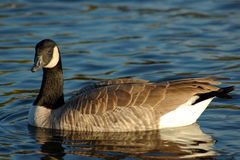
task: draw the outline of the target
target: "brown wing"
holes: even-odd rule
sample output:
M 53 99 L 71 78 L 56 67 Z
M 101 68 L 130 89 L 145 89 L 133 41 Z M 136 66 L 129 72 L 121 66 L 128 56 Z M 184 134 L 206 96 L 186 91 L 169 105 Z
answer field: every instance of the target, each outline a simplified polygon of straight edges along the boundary
M 83 88 L 75 97 L 70 99 L 70 101 L 65 104 L 65 109 L 76 110 L 82 114 L 103 114 L 110 111 L 114 111 L 116 108 L 123 107 L 149 107 L 157 110 L 161 114 L 171 111 L 191 98 L 191 97 L 200 93 L 205 93 L 218 90 L 218 88 L 209 84 L 218 84 L 220 83 L 210 78 L 197 78 L 195 79 L 185 79 L 167 82 L 161 83 L 152 83 L 147 81 L 141 80 L 124 79 L 110 80 L 102 82 Z

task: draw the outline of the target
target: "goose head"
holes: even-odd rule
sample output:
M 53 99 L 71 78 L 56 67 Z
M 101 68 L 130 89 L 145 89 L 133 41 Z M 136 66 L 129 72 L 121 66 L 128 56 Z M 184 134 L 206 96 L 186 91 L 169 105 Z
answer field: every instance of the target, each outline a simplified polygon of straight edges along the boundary
M 50 109 L 55 109 L 63 105 L 64 104 L 63 87 L 63 75 L 61 59 L 59 50 L 57 45 L 53 40 L 47 39 L 45 39 L 41 41 L 35 46 L 35 51 L 34 64 L 31 70 L 33 72 L 35 72 L 40 69 L 43 69 L 43 75 L 41 87 L 38 95 L 34 103 L 35 106 L 43 106 Z
M 58 47 L 56 43 L 52 40 L 48 39 L 45 39 L 41 41 L 35 46 L 35 51 L 34 64 L 31 70 L 32 72 L 36 72 L 38 70 L 42 68 L 54 68 L 58 63 L 60 59 L 60 56 Z

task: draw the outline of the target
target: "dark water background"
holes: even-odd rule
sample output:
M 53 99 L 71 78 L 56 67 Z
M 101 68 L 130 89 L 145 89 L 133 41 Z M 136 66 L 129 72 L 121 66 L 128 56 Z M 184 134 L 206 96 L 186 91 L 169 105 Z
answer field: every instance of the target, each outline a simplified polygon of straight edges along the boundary
M 196 159 L 240 159 L 240 100 L 239 96 L 240 72 L 240 0 L 203 0 L 199 1 L 189 0 L 156 1 L 158 0 L 138 1 L 107 0 L 91 1 L 60 0 L 62 1 L 44 0 L 1 0 L 0 5 L 0 159 L 99 159 L 122 159 L 126 160 L 141 159 L 177 159 L 181 158 Z M 42 75 L 41 71 L 33 74 L 30 71 L 34 54 L 34 47 L 37 42 L 46 38 L 51 38 L 58 43 L 62 52 L 65 81 L 65 96 L 69 97 L 70 93 L 90 81 L 124 77 L 140 78 L 155 81 L 180 78 L 210 76 L 224 77 L 222 86 L 235 85 L 236 89 L 231 100 L 226 100 L 215 99 L 200 118 L 197 124 L 181 128 L 160 131 L 129 133 L 62 133 L 55 131 L 29 128 L 27 124 L 27 114 L 40 86 Z

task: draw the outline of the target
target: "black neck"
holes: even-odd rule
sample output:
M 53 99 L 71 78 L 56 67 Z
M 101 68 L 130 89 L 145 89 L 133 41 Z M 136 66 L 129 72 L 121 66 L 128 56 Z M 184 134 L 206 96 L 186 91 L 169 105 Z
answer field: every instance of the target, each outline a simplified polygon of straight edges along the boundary
M 59 61 L 57 65 L 53 68 L 43 68 L 43 76 L 41 88 L 39 94 L 36 99 L 34 103 L 34 105 L 43 106 L 50 109 L 55 109 L 60 107 L 64 104 L 63 85 L 63 74 L 61 62 L 61 59 L 59 59 Z

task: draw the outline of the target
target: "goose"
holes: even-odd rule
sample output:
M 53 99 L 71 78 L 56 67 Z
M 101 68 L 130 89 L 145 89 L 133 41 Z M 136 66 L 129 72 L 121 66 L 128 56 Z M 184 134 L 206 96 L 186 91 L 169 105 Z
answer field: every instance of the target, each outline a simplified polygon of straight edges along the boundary
M 36 44 L 35 49 L 34 65 L 30 71 L 34 72 L 42 68 L 43 74 L 41 87 L 37 97 L 29 111 L 28 120 L 29 125 L 38 127 L 61 130 L 82 131 L 111 132 L 118 132 L 141 131 L 153 130 L 191 125 L 196 122 L 199 117 L 215 97 L 224 98 L 232 98 L 228 93 L 235 89 L 233 86 L 222 88 L 216 87 L 221 83 L 215 78 L 208 77 L 202 78 L 191 78 L 160 82 L 151 82 L 146 80 L 136 79 L 114 79 L 102 81 L 86 86 L 81 89 L 73 96 L 66 101 L 64 100 L 63 87 L 64 82 L 63 75 L 61 57 L 58 45 L 52 39 L 45 39 Z

